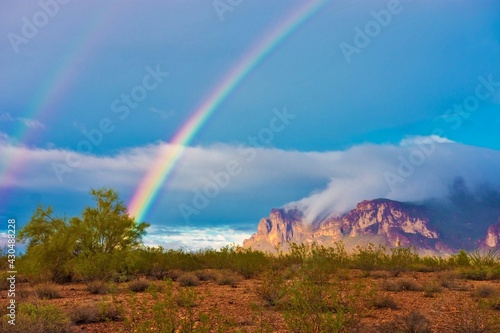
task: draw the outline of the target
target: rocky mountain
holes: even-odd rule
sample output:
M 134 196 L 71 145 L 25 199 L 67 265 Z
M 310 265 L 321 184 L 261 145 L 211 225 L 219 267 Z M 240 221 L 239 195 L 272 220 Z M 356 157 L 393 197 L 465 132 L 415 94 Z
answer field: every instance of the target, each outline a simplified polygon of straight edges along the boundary
M 485 249 L 499 249 L 500 251 L 500 216 L 499 218 L 498 223 L 490 226 L 487 231 L 486 237 L 485 238 L 482 244 L 482 248 Z
M 467 222 L 455 222 L 456 226 L 450 228 L 451 215 L 433 209 L 426 206 L 400 202 L 386 199 L 363 200 L 353 209 L 339 218 L 330 218 L 312 223 L 305 221 L 303 213 L 297 209 L 273 209 L 268 217 L 261 219 L 258 225 L 257 232 L 243 243 L 244 247 L 252 248 L 272 252 L 279 247 L 286 250 L 289 243 L 316 243 L 327 246 L 332 245 L 336 242 L 342 241 L 348 250 L 367 243 L 381 244 L 392 247 L 399 246 L 414 246 L 419 253 L 436 254 L 442 254 L 451 253 L 463 248 L 470 250 L 478 248 L 490 249 L 500 247 L 500 218 L 498 224 L 489 226 L 486 236 L 482 232 L 483 238 L 474 239 L 464 236 L 471 224 Z

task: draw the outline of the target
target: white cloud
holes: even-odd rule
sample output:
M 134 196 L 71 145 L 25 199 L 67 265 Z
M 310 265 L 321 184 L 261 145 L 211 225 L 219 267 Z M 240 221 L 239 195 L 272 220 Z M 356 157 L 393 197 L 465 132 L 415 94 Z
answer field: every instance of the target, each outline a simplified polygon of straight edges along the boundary
M 12 122 L 14 120 L 10 114 L 11 113 L 2 113 L 4 114 L 0 114 L 0 122 Z
M 187 248 L 191 250 L 205 249 L 208 248 L 218 249 L 229 244 L 242 244 L 243 240 L 249 238 L 252 234 L 234 230 L 228 227 L 194 228 L 196 227 L 156 227 L 152 226 L 148 231 L 148 235 L 144 239 L 144 244 L 148 246 L 161 246 L 168 249 L 172 249 Z
M 21 117 L 16 119 L 18 120 L 24 124 L 26 126 L 32 128 L 42 128 L 46 127 L 42 123 L 35 119 L 27 118 L 23 118 Z
M 332 176 L 326 188 L 316 192 L 307 197 L 287 205 L 287 207 L 299 207 L 306 213 L 306 220 L 313 221 L 318 217 L 339 215 L 355 207 L 357 203 L 365 199 L 386 198 L 402 201 L 411 201 L 416 202 L 434 198 L 445 198 L 449 193 L 450 186 L 457 177 L 461 177 L 472 189 L 476 189 L 485 184 L 495 189 L 500 190 L 500 152 L 493 150 L 453 143 L 440 139 L 433 141 L 419 138 L 415 140 L 407 140 L 405 145 L 398 146 L 386 145 L 366 145 L 355 147 L 344 152 L 342 158 L 331 168 Z M 389 181 L 392 175 L 399 181 L 393 183 Z
M 441 137 L 437 135 L 432 135 L 428 136 L 409 136 L 404 138 L 400 143 L 401 146 L 411 146 L 415 145 L 428 144 L 433 142 L 438 143 L 454 143 L 454 141 L 450 140 L 451 139 Z
M 438 137 L 417 137 L 405 139 L 400 145 L 385 145 L 363 144 L 343 151 L 325 152 L 304 152 L 257 148 L 244 148 L 226 145 L 216 145 L 208 147 L 188 147 L 177 166 L 172 178 L 162 188 L 192 196 L 192 189 L 196 187 L 202 189 L 219 173 L 225 171 L 229 161 L 237 162 L 241 170 L 239 174 L 231 177 L 229 183 L 219 191 L 225 194 L 238 194 L 243 209 L 246 199 L 256 195 L 252 190 L 258 188 L 270 193 L 280 193 L 284 184 L 303 184 L 324 182 L 325 187 L 287 206 L 299 206 L 305 210 L 307 218 L 312 221 L 319 216 L 339 214 L 353 208 L 359 201 L 383 197 L 403 201 L 419 201 L 430 198 L 447 196 L 450 185 L 457 177 L 461 177 L 472 189 L 486 183 L 496 189 L 500 189 L 500 151 L 453 143 L 446 139 Z M 112 186 L 122 193 L 131 193 L 147 171 L 155 164 L 157 152 L 168 144 L 163 143 L 124 150 L 113 156 L 100 156 L 80 154 L 71 151 L 56 149 L 37 149 L 9 144 L 0 146 L 0 170 L 4 170 L 8 161 L 15 161 L 15 171 L 7 177 L 3 176 L 3 185 L 26 188 L 40 192 L 57 190 L 87 192 L 90 187 Z M 53 169 L 54 162 L 65 166 L 68 156 L 81 163 L 62 175 L 64 182 L 59 182 Z M 172 237 L 161 241 L 168 242 L 188 242 L 184 238 L 176 240 Z M 390 183 L 391 175 L 398 180 Z

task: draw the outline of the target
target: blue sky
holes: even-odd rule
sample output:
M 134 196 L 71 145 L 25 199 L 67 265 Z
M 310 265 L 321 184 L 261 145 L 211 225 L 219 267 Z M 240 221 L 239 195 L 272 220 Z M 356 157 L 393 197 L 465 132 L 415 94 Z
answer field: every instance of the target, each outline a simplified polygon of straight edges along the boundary
M 194 139 L 172 176 L 163 186 L 146 219 L 155 226 L 147 242 L 196 248 L 241 240 L 255 230 L 256 224 L 272 208 L 299 201 L 307 206 L 312 218 L 327 211 L 343 211 L 360 199 L 383 196 L 404 200 L 419 200 L 441 192 L 455 176 L 465 177 L 473 187 L 486 181 L 496 187 L 499 182 L 495 169 L 499 161 L 500 135 L 500 14 L 497 1 L 363 1 L 330 0 L 271 51 L 222 103 Z M 117 188 L 126 202 L 154 160 L 155 152 L 169 140 L 195 109 L 257 42 L 305 2 L 287 0 L 271 1 L 140 1 L 8 1 L 0 2 L 0 120 L 1 220 L 16 216 L 22 227 L 38 203 L 53 205 L 57 212 L 71 216 L 89 204 L 89 187 L 111 186 Z M 201 190 L 233 159 L 243 168 L 200 210 L 186 218 L 179 206 L 192 205 L 197 188 Z M 150 67 L 169 74 L 121 120 L 111 104 L 144 81 Z M 396 173 L 401 160 L 420 147 L 424 141 L 438 146 L 413 173 L 395 186 L 388 186 L 387 172 Z M 248 137 L 257 135 L 270 126 L 275 110 L 286 110 L 295 117 L 268 142 L 258 142 L 255 158 L 249 160 L 237 148 L 250 145 Z M 86 138 L 82 131 L 96 129 L 104 117 L 112 120 L 114 127 L 85 155 L 77 144 Z M 59 180 L 52 167 L 55 162 L 63 163 L 69 153 L 81 154 L 81 162 Z M 440 178 L 442 184 L 431 190 L 415 187 L 420 180 Z M 25 23 L 39 23 L 38 31 L 27 37 Z M 358 51 L 346 56 L 346 44 Z M 360 30 L 366 45 L 359 44 Z M 4 176 L 9 167 L 15 171 Z

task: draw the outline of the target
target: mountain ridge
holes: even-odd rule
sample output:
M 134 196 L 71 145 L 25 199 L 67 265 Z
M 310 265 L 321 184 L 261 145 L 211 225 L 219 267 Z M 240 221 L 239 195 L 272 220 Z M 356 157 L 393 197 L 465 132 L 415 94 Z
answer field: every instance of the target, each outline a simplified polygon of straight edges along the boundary
M 268 252 L 273 252 L 279 249 L 287 251 L 289 243 L 303 243 L 308 244 L 315 243 L 326 246 L 330 246 L 337 242 L 342 241 L 348 250 L 352 250 L 358 245 L 365 245 L 369 243 L 379 244 L 391 247 L 401 246 L 406 247 L 411 246 L 421 253 L 442 255 L 456 252 L 460 249 L 473 250 L 480 249 L 484 250 L 500 248 L 500 215 L 496 224 L 490 223 L 486 233 L 477 239 L 460 237 L 467 233 L 468 223 L 457 222 L 450 217 L 449 213 L 436 210 L 425 205 L 398 201 L 382 198 L 360 201 L 357 206 L 339 217 L 332 217 L 310 222 L 305 220 L 303 212 L 298 208 L 278 209 L 272 209 L 269 216 L 260 220 L 257 227 L 257 232 L 243 242 L 243 247 L 256 249 Z M 451 229 L 443 220 L 448 218 L 455 224 Z

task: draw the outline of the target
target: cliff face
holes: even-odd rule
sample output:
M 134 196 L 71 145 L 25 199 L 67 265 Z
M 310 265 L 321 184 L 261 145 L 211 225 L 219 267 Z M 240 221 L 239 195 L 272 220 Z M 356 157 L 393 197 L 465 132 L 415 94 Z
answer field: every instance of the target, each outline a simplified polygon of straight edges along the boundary
M 498 222 L 499 223 L 490 226 L 488 229 L 487 233 L 482 245 L 483 248 L 488 250 L 489 249 L 500 249 L 500 216 Z
M 316 243 L 327 246 L 342 240 L 348 249 L 368 242 L 390 246 L 413 246 L 424 252 L 443 253 L 452 252 L 453 248 L 440 240 L 440 234 L 435 226 L 430 221 L 430 212 L 423 206 L 413 205 L 385 199 L 361 201 L 355 208 L 339 218 L 332 218 L 312 224 L 307 223 L 303 218 L 303 214 L 297 210 L 273 209 L 269 217 L 262 219 L 259 223 L 257 232 L 244 242 L 243 246 L 266 251 L 271 251 L 276 247 L 281 245 L 285 250 L 287 242 L 300 243 Z

